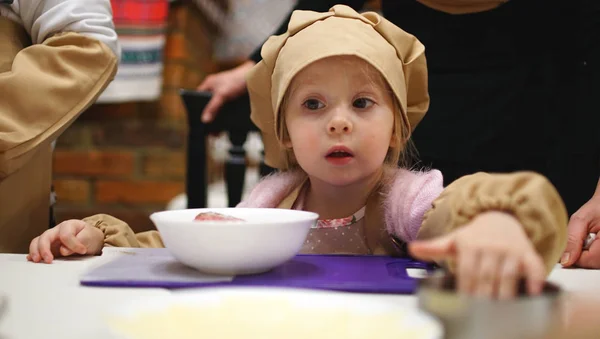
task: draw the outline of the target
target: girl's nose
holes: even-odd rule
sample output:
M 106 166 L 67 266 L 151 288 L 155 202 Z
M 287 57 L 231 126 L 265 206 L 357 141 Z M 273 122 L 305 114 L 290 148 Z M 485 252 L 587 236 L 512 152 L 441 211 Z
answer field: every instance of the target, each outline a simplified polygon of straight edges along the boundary
M 343 116 L 337 115 L 336 114 L 329 122 L 327 128 L 329 133 L 331 134 L 335 134 L 348 133 L 352 132 L 352 124 L 350 120 Z

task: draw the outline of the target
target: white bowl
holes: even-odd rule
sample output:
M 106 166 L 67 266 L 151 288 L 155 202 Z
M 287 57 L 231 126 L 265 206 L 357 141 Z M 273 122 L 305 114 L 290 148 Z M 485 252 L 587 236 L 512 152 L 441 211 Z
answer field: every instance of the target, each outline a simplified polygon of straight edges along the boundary
M 223 275 L 238 275 L 262 273 L 282 264 L 294 257 L 300 250 L 312 225 L 317 221 L 319 215 L 310 212 L 281 209 L 247 208 L 209 208 L 166 211 L 153 213 L 150 217 L 160 233 L 165 246 L 181 263 L 207 273 Z M 215 212 L 243 219 L 245 222 L 194 221 L 195 216 L 202 212 Z
M 189 338 L 247 339 L 262 338 L 300 338 L 304 339 L 365 338 L 442 339 L 443 329 L 440 322 L 419 309 L 409 300 L 386 296 L 372 296 L 350 293 L 294 289 L 243 287 L 195 289 L 167 295 L 141 299 L 117 305 L 103 315 L 108 333 L 107 337 L 118 339 Z

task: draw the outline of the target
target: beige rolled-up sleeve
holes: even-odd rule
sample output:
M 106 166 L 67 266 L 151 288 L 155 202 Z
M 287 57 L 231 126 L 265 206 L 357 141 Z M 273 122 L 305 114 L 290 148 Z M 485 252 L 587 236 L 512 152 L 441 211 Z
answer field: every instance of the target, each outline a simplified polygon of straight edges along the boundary
M 118 61 L 116 56 L 110 48 L 98 40 L 75 33 L 60 33 L 49 38 L 42 43 L 27 47 L 18 52 L 8 70 L 0 73 L 0 115 L 0 180 L 20 169 L 32 156 L 39 147 L 54 140 L 88 107 L 94 102 L 113 78 L 116 72 Z
M 433 202 L 432 207 L 425 215 L 421 228 L 418 234 L 418 239 L 429 239 L 446 234 L 466 224 L 479 214 L 488 211 L 503 211 L 511 214 L 519 220 L 536 250 L 542 256 L 548 274 L 558 261 L 566 246 L 568 215 L 564 204 L 556 189 L 544 176 L 531 172 L 519 172 L 508 174 L 496 174 L 478 173 L 460 178 L 447 187 L 437 199 Z
M 98 214 L 83 219 L 83 221 L 101 230 L 104 235 L 104 246 L 113 247 L 155 248 L 162 248 L 164 245 L 158 231 L 150 231 L 135 233 L 133 231 L 126 222 L 112 216 L 105 214 Z

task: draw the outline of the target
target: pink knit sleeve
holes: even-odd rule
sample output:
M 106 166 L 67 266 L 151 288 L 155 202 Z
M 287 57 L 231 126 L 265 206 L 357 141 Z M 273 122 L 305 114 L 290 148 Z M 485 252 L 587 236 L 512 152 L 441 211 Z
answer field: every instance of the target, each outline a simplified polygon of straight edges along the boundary
M 443 178 L 441 172 L 437 170 L 433 170 L 421 172 L 400 169 L 393 182 L 384 203 L 386 228 L 390 234 L 394 234 L 405 242 L 409 242 L 416 239 L 420 227 L 422 223 L 424 214 L 432 207 L 432 202 L 440 195 L 443 190 Z
M 237 205 L 236 207 L 243 208 L 276 208 L 284 198 L 288 196 L 291 192 L 303 179 L 302 173 L 295 171 L 291 172 L 280 172 L 272 174 L 262 179 L 251 191 L 248 197 Z

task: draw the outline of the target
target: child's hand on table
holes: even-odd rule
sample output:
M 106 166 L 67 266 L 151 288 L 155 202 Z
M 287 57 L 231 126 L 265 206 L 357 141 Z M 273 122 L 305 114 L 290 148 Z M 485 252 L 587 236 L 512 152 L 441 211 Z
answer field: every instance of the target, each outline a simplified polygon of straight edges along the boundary
M 40 262 L 51 263 L 54 258 L 60 256 L 69 256 L 74 254 L 85 255 L 95 255 L 101 252 L 104 242 L 104 236 L 101 230 L 80 220 L 68 220 L 46 231 L 41 235 L 33 239 L 30 244 L 27 260 L 35 262 Z
M 524 276 L 527 280 L 527 290 L 530 295 L 540 294 L 546 277 L 546 271 L 542 258 L 538 255 L 518 220 L 508 213 L 494 211 L 482 213 L 476 217 L 468 224 L 442 237 L 426 241 L 415 241 L 409 245 L 410 253 L 418 259 L 430 261 L 449 260 L 453 262 L 460 292 L 483 297 L 505 299 L 514 297 L 517 292 L 518 280 Z

